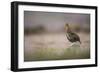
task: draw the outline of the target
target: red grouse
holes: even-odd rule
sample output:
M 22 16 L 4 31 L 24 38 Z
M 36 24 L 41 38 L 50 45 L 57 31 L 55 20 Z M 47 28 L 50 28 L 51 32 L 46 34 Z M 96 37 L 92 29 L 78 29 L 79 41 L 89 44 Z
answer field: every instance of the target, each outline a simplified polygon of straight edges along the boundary
M 71 27 L 70 29 L 69 24 L 65 24 L 66 35 L 68 40 L 73 43 L 74 42 L 78 42 L 76 41 L 80 42 L 81 45 L 80 37 L 76 34 L 77 33 L 72 32 Z

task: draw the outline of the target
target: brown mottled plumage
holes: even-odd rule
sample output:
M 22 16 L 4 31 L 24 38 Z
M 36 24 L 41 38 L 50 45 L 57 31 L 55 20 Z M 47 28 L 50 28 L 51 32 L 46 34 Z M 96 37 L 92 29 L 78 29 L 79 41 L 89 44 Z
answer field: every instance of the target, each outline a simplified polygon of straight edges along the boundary
M 72 32 L 70 26 L 69 28 L 69 24 L 65 24 L 66 34 L 68 40 L 73 43 L 74 42 L 78 42 L 76 41 L 80 42 L 81 45 L 80 37 L 79 39 L 79 37 L 76 33 Z

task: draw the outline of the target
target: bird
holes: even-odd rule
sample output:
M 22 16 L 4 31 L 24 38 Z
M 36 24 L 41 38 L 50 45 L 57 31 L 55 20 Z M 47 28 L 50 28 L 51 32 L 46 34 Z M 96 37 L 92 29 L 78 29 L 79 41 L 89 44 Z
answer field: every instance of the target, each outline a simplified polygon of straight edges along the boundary
M 80 38 L 76 33 L 72 31 L 68 23 L 66 23 L 65 26 L 66 36 L 69 41 L 73 43 L 75 42 L 79 42 L 81 44 Z

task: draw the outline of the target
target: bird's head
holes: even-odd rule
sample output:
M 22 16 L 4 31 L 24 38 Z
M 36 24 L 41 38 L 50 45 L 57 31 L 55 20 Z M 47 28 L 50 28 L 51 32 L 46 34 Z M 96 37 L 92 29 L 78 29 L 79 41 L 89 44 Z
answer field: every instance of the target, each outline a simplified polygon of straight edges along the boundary
M 68 30 L 69 28 L 69 24 L 67 22 L 65 25 L 65 29 Z

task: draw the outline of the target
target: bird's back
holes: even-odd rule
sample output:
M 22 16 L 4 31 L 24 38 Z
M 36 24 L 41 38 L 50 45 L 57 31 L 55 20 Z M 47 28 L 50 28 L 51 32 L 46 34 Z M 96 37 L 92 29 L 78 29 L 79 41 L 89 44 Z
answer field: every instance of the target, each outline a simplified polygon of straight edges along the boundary
M 68 40 L 71 42 L 75 42 L 79 41 L 80 43 L 80 38 L 79 37 L 76 33 L 70 32 L 68 34 L 67 32 L 67 36 L 66 34 Z

